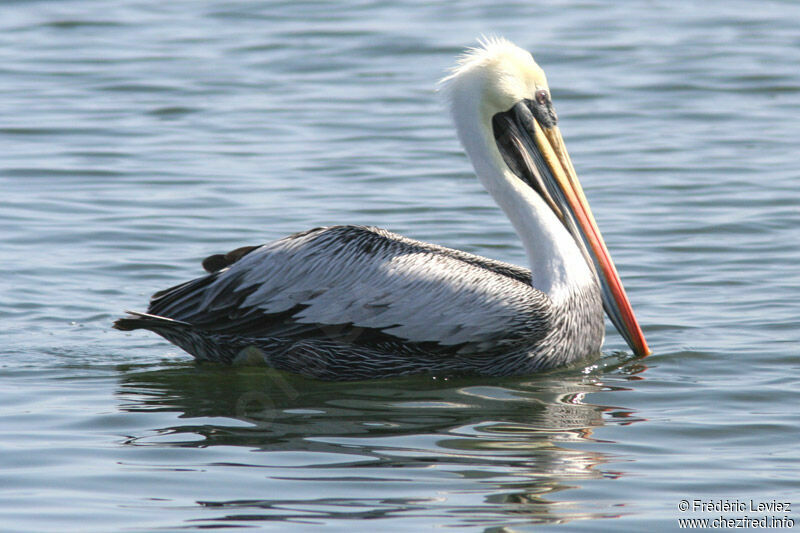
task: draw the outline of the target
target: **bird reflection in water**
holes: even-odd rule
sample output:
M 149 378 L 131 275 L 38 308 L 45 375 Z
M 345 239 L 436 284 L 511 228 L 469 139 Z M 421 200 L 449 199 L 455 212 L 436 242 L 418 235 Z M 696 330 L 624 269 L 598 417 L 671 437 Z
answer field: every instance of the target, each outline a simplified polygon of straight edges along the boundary
M 581 373 L 574 370 L 551 372 L 535 378 L 471 379 L 401 378 L 350 383 L 321 382 L 261 367 L 229 368 L 180 364 L 153 371 L 127 373 L 120 384 L 119 397 L 123 410 L 148 418 L 154 412 L 175 414 L 170 425 L 147 430 L 126 440 L 130 446 L 211 448 L 224 446 L 226 461 L 200 465 L 206 476 L 231 476 L 231 469 L 262 487 L 255 498 L 224 498 L 210 482 L 207 497 L 197 501 L 209 513 L 204 522 L 229 525 L 247 515 L 247 521 L 336 520 L 404 514 L 436 517 L 449 525 L 484 524 L 505 527 L 522 524 L 560 522 L 576 519 L 620 516 L 621 509 L 570 501 L 569 489 L 579 488 L 584 480 L 619 477 L 624 473 L 607 468 L 612 456 L 602 450 L 609 442 L 595 438 L 594 429 L 610 424 L 628 424 L 643 420 L 627 408 L 589 403 L 592 393 L 626 390 L 626 382 L 639 379 L 644 367 L 639 360 L 617 361 L 610 356 Z M 328 498 L 326 484 L 336 496 Z

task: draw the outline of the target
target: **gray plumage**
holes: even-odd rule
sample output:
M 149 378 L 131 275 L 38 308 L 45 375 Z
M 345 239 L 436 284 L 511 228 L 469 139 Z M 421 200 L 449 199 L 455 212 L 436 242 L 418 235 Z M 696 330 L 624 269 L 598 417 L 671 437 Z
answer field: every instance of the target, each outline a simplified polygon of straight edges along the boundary
M 597 283 L 575 288 L 558 306 L 547 295 L 531 286 L 531 273 L 526 269 L 448 248 L 412 240 L 378 228 L 355 226 L 335 226 L 302 232 L 259 247 L 240 248 L 224 256 L 212 256 L 203 264 L 215 272 L 153 295 L 147 314 L 135 313 L 114 323 L 117 330 L 150 329 L 203 361 L 233 362 L 260 360 L 273 367 L 325 379 L 358 379 L 424 372 L 495 375 L 520 374 L 562 365 L 600 351 L 604 332 L 602 303 Z
M 603 308 L 637 354 L 650 353 L 589 208 L 562 139 L 544 72 L 527 52 L 502 39 L 487 39 L 463 56 L 443 82 L 457 132 L 480 181 L 507 216 L 520 239 L 533 272 L 509 264 L 410 239 L 373 227 L 343 226 L 313 229 L 258 247 L 245 247 L 207 258 L 202 264 L 210 274 L 155 294 L 147 313 L 135 313 L 114 323 L 119 330 L 150 329 L 202 360 L 229 363 L 262 361 L 273 367 L 327 379 L 356 379 L 426 372 L 441 374 L 470 373 L 493 375 L 521 374 L 563 365 L 599 352 L 604 334 Z

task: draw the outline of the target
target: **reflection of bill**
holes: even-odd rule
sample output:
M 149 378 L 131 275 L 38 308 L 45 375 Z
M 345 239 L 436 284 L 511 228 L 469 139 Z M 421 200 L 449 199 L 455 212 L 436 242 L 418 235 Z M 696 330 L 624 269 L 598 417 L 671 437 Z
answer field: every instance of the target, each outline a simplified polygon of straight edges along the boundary
M 636 378 L 615 372 L 606 379 L 596 369 L 585 375 L 572 370 L 533 378 L 496 379 L 415 377 L 344 383 L 316 381 L 264 368 L 180 365 L 159 371 L 127 374 L 120 385 L 123 410 L 147 414 L 152 411 L 175 412 L 168 425 L 144 430 L 127 442 L 133 445 L 158 445 L 163 435 L 169 435 L 167 445 L 209 448 L 217 446 L 239 446 L 247 457 L 245 466 L 259 467 L 270 479 L 269 500 L 223 500 L 210 489 L 203 503 L 206 507 L 271 509 L 271 519 L 290 518 L 318 519 L 325 516 L 328 487 L 336 494 L 336 504 L 357 515 L 371 516 L 382 513 L 445 513 L 461 526 L 485 513 L 485 518 L 510 524 L 559 522 L 588 517 L 619 515 L 619 510 L 600 509 L 569 500 L 569 488 L 579 488 L 582 480 L 619 477 L 625 473 L 605 468 L 610 459 L 592 435 L 594 428 L 609 424 L 627 424 L 640 420 L 628 409 L 589 403 L 596 392 L 623 389 L 625 380 Z M 298 462 L 289 472 L 278 468 L 282 456 Z M 219 449 L 227 456 L 236 456 L 236 449 Z M 304 492 L 302 500 L 290 495 Z M 202 468 L 225 468 L 208 464 Z M 250 451 L 271 452 L 253 455 Z

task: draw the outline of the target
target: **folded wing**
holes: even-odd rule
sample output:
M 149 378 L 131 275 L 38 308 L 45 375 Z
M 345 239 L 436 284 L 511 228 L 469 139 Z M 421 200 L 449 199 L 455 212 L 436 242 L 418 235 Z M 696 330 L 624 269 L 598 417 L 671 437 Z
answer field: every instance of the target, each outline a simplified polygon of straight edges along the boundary
M 148 313 L 186 322 L 204 331 L 245 336 L 285 338 L 340 335 L 355 342 L 394 341 L 454 348 L 461 353 L 534 342 L 548 331 L 552 305 L 546 295 L 530 286 L 530 272 L 522 268 L 458 251 L 409 239 L 374 227 L 336 226 L 299 233 L 239 254 L 221 270 L 154 295 Z

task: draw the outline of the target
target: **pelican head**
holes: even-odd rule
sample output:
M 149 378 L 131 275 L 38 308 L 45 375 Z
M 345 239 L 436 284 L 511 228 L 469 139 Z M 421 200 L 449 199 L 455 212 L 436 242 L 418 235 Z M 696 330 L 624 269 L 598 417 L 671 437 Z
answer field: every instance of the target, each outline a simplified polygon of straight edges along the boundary
M 458 134 L 483 185 L 495 198 L 508 215 L 520 235 L 526 231 L 521 226 L 531 221 L 564 225 L 589 267 L 600 283 L 605 311 L 615 326 L 635 353 L 642 356 L 650 352 L 580 184 L 561 136 L 546 76 L 530 53 L 501 38 L 484 39 L 478 47 L 469 50 L 461 57 L 451 73 L 442 82 L 451 104 L 451 110 Z M 519 217 L 520 201 L 515 196 L 532 198 L 527 207 L 538 211 L 537 217 Z

